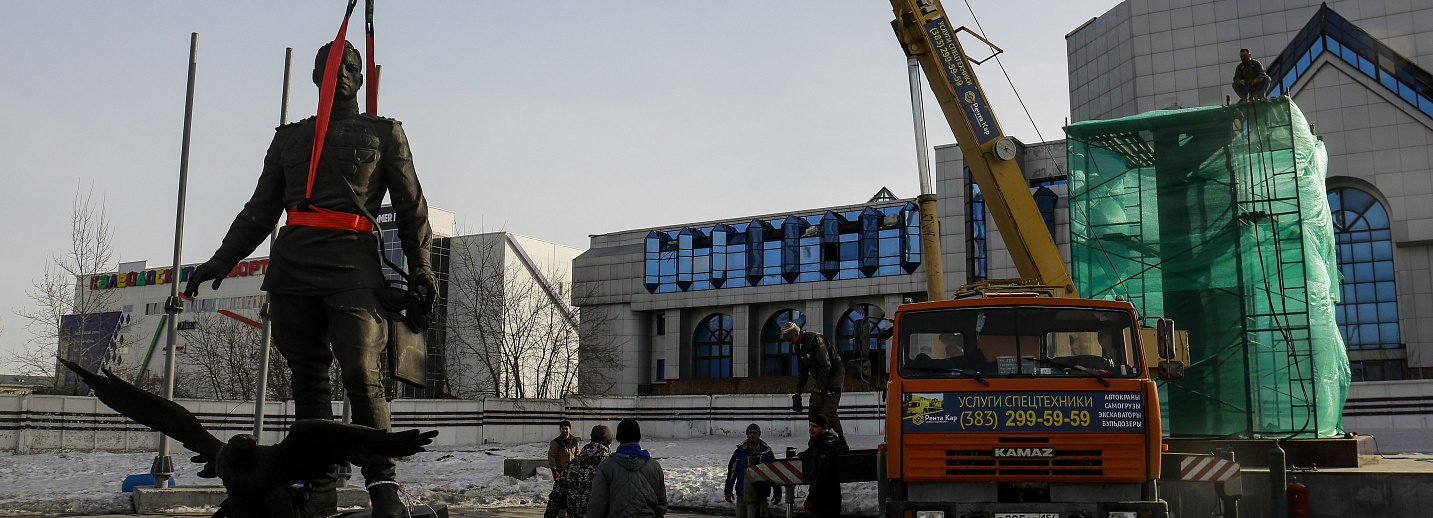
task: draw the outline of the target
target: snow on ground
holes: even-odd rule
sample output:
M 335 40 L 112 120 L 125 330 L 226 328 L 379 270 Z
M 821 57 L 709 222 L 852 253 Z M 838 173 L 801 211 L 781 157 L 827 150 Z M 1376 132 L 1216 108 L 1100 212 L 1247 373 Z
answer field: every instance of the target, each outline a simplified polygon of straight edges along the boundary
M 0 456 L 0 514 L 126 514 L 132 511 L 129 496 L 119 490 L 126 475 L 147 473 L 156 454 L 152 453 L 71 452 Z M 539 476 L 521 481 L 503 475 L 503 458 L 546 458 L 547 443 L 523 444 L 440 448 L 399 461 L 399 478 L 408 493 L 425 501 L 440 501 L 454 508 L 530 506 L 543 506 L 553 483 L 544 469 Z M 682 439 L 648 439 L 641 444 L 663 465 L 670 505 L 680 507 L 722 510 L 731 508 L 722 495 L 728 457 L 743 438 L 731 436 Z M 875 483 L 843 484 L 843 514 L 875 515 Z M 198 479 L 199 465 L 188 462 L 187 455 L 174 456 L 178 485 L 215 485 L 218 479 Z M 773 437 L 767 439 L 780 458 L 789 445 L 805 450 L 805 438 Z M 852 436 L 851 448 L 873 448 L 882 439 L 876 436 Z M 797 496 L 804 496 L 803 486 Z

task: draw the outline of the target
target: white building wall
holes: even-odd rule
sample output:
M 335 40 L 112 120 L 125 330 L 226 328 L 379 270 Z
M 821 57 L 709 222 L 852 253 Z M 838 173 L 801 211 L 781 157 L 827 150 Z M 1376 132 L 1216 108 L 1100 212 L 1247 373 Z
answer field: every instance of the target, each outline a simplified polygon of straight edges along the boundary
M 539 286 L 546 282 L 559 296 L 563 304 L 572 307 L 571 272 L 572 260 L 581 253 L 579 249 L 527 236 L 503 232 L 454 236 L 449 244 L 452 256 L 449 278 L 449 312 L 480 309 L 455 301 L 461 283 L 471 283 L 476 278 L 493 276 L 497 270 L 504 272 L 505 292 L 514 291 L 527 298 L 520 303 L 531 305 L 546 304 L 547 295 Z M 450 383 L 462 387 L 463 392 L 489 393 L 495 384 L 490 368 L 479 359 L 480 354 L 499 354 L 493 351 L 479 352 L 484 342 L 478 330 L 462 324 L 463 320 L 450 318 L 447 349 L 448 375 Z M 528 394 L 536 393 L 536 380 L 525 378 L 522 382 Z M 533 262 L 530 266 L 523 261 L 523 254 Z M 500 380 L 509 375 L 499 373 Z
M 100 288 L 115 294 L 115 302 L 108 310 L 122 313 L 116 361 L 105 366 L 132 380 L 163 380 L 167 342 L 166 327 L 160 325 L 164 320 L 163 302 L 169 297 L 172 283 Z M 247 307 L 229 309 L 234 313 L 254 321 L 259 320 L 259 307 L 246 298 L 265 295 L 260 289 L 267 266 L 259 266 L 256 273 L 249 273 L 249 265 L 266 265 L 268 257 L 252 257 L 245 260 L 242 274 L 237 267 L 222 283 L 219 290 L 212 290 L 209 282 L 204 283 L 194 300 L 185 301 L 186 310 L 178 315 L 176 322 L 192 322 L 201 317 L 225 318 L 210 310 L 205 310 L 204 306 L 226 299 L 242 299 Z M 179 331 L 176 336 L 177 361 L 176 368 L 181 374 L 194 371 L 197 367 L 185 346 L 185 331 Z M 144 261 L 124 262 L 114 275 L 125 275 L 133 272 L 138 276 L 150 271 L 168 269 L 155 265 L 149 265 Z M 80 290 L 92 290 L 97 285 L 87 279 L 80 281 Z M 182 291 L 187 280 L 180 281 L 181 274 L 173 276 Z M 142 375 L 140 371 L 148 354 L 149 362 Z M 190 264 L 180 268 L 195 268 L 198 264 Z

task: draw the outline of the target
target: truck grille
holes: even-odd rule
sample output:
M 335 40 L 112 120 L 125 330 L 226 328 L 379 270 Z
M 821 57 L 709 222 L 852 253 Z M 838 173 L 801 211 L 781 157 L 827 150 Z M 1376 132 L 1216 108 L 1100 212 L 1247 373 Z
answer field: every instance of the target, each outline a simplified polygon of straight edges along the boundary
M 1126 433 L 1063 433 L 1058 435 L 1009 433 L 941 433 L 913 434 L 901 437 L 902 475 L 908 480 L 935 481 L 961 480 L 1000 481 L 1041 480 L 1122 482 L 1145 480 L 1148 475 L 1146 446 L 1144 434 Z M 1053 449 L 1052 457 L 1038 457 L 1024 454 L 1018 450 L 1037 450 L 1044 454 L 1047 447 Z M 1001 450 L 1001 456 L 996 457 L 996 449 Z
M 1046 475 L 1103 476 L 1103 452 L 1099 450 L 1056 450 L 1055 458 L 995 458 L 989 448 L 982 450 L 946 450 L 945 471 L 946 475 Z

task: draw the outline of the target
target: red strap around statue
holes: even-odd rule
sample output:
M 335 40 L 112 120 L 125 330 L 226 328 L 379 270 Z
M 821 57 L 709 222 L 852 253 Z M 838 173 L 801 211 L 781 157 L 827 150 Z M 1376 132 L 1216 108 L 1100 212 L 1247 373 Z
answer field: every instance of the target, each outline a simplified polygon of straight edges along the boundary
M 373 232 L 373 225 L 366 217 L 318 207 L 312 207 L 308 210 L 300 210 L 296 207 L 292 207 L 287 210 L 287 225 L 335 228 L 355 230 L 363 232 Z

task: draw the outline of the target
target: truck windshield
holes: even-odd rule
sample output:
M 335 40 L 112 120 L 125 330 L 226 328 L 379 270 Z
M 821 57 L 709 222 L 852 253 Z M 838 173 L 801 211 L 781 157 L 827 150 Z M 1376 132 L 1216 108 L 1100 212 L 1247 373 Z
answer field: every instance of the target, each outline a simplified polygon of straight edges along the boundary
M 900 374 L 906 378 L 1029 376 L 1052 377 L 1130 377 L 1139 375 L 1144 365 L 1136 353 L 1131 315 L 1124 311 L 1087 308 L 1050 307 L 1015 307 L 1011 308 L 958 308 L 913 312 L 902 315 L 897 325 L 900 332 Z

